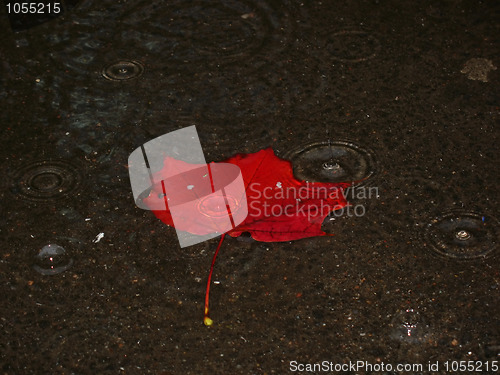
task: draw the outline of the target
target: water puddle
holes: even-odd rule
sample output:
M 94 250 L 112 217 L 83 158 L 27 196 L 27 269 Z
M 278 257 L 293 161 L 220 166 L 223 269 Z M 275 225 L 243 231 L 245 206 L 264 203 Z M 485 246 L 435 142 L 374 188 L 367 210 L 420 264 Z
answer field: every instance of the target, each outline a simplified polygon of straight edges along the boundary
M 299 148 L 286 154 L 284 157 L 292 162 L 294 174 L 298 179 L 313 182 L 356 182 L 365 181 L 370 178 L 376 173 L 375 160 L 371 152 L 353 143 L 345 141 L 319 141 Z
M 157 4 L 141 2 L 127 6 L 120 21 L 125 25 L 129 24 L 133 26 L 128 34 L 135 40 L 144 40 L 143 47 L 156 54 L 163 51 L 163 55 L 166 60 L 173 59 L 182 63 L 202 62 L 209 64 L 236 61 L 251 56 L 255 56 L 262 48 L 276 27 L 281 23 L 278 15 L 266 2 L 235 0 L 220 2 L 204 0 L 190 1 L 179 0 L 162 3 L 160 9 Z M 160 34 L 162 42 L 157 42 Z
M 490 343 L 484 346 L 484 351 L 486 358 L 491 359 L 500 359 L 500 343 Z
M 450 258 L 468 260 L 493 256 L 500 239 L 498 221 L 493 217 L 473 212 L 459 211 L 451 211 L 433 219 L 426 229 L 426 237 L 433 250 L 440 255 Z
M 379 40 L 368 32 L 360 30 L 342 30 L 326 36 L 325 37 L 325 50 L 329 52 L 330 56 L 335 60 L 346 63 L 356 63 L 371 59 L 379 53 L 381 46 Z
M 144 71 L 144 67 L 140 62 L 131 60 L 123 60 L 111 64 L 105 67 L 102 71 L 103 77 L 109 80 L 116 81 L 123 81 L 133 79 L 138 77 L 142 75 Z
M 425 318 L 417 309 L 411 308 L 407 308 L 398 312 L 394 317 L 389 325 L 391 329 L 390 337 L 398 341 L 409 343 L 418 343 L 425 342 L 428 338 L 430 333 L 428 324 Z
M 431 178 L 417 171 L 410 172 L 400 171 L 397 177 L 393 175 L 384 175 L 380 182 L 380 194 L 381 198 L 380 205 L 381 212 L 385 215 L 388 221 L 393 222 L 399 226 L 405 221 L 411 227 L 422 227 L 427 225 L 429 218 L 436 216 L 442 211 L 442 207 L 452 207 L 455 201 L 460 201 L 460 197 L 455 192 L 452 187 L 444 186 Z
M 42 202 L 55 200 L 65 198 L 77 191 L 81 185 L 83 178 L 79 169 L 69 162 L 62 160 L 44 160 L 25 165 L 15 172 L 13 178 L 13 183 L 11 190 L 15 195 L 26 200 Z
M 48 244 L 43 246 L 39 252 L 35 257 L 35 263 L 33 267 L 36 271 L 43 275 L 55 275 L 63 272 L 70 268 L 74 262 L 73 260 L 66 251 L 63 247 L 56 244 Z

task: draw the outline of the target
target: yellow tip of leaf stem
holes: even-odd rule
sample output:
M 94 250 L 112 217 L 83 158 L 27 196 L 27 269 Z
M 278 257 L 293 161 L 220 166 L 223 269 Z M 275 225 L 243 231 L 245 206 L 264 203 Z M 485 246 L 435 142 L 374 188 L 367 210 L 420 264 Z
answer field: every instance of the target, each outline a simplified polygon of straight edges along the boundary
M 204 324 L 207 326 L 211 326 L 213 324 L 213 320 L 210 317 L 206 316 L 204 318 Z

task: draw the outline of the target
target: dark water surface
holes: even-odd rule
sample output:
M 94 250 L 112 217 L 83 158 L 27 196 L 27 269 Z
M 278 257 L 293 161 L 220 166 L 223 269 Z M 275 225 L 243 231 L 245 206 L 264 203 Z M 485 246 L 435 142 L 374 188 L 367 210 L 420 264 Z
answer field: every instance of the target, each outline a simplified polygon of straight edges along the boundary
M 39 20 L 37 27 L 17 18 L 18 32 L 12 29 L 5 8 L 0 17 L 1 182 L 0 252 L 0 369 L 2 374 L 290 374 L 290 361 L 312 365 L 325 361 L 340 364 L 358 361 L 395 366 L 382 370 L 306 371 L 294 373 L 395 374 L 452 373 L 453 360 L 480 363 L 484 374 L 495 373 L 492 363 L 500 360 L 499 198 L 499 8 L 495 1 L 335 1 L 309 2 L 244 0 L 222 1 L 84 1 L 68 3 L 63 15 Z M 368 177 L 359 188 L 375 188 L 376 194 L 347 197 L 358 210 L 325 219 L 323 229 L 336 235 L 281 243 L 264 243 L 226 237 L 216 265 L 211 293 L 212 328 L 202 323 L 205 283 L 217 239 L 181 249 L 174 230 L 134 205 L 126 163 L 131 152 L 149 139 L 195 124 L 208 162 L 219 161 L 238 153 L 250 153 L 271 146 L 278 155 L 293 160 L 296 176 L 327 181 L 327 175 Z M 423 370 L 398 371 L 397 363 L 423 364 Z M 439 364 L 437 371 L 428 370 L 428 362 Z

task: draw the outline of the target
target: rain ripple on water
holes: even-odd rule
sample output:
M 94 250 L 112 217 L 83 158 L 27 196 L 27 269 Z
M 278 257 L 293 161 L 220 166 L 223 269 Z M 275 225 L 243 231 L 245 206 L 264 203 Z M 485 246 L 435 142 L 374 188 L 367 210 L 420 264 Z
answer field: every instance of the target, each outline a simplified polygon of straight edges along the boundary
M 43 246 L 35 258 L 35 263 L 33 267 L 36 271 L 43 275 L 55 275 L 63 272 L 70 268 L 73 264 L 73 259 L 68 255 L 66 251 L 62 246 L 55 244 L 48 244 Z

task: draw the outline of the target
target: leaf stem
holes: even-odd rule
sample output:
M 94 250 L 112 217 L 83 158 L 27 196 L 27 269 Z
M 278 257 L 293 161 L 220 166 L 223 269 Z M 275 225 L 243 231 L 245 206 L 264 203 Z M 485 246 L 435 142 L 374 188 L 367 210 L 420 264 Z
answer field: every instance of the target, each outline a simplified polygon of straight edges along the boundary
M 214 267 L 215 262 L 223 241 L 225 236 L 225 233 L 222 235 L 214 255 L 212 261 L 208 278 L 206 292 L 205 300 L 204 317 L 204 323 L 206 326 L 210 326 L 213 324 L 213 320 L 209 317 L 209 294 L 211 282 L 211 279 Z

